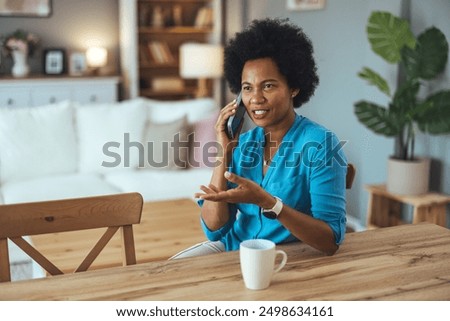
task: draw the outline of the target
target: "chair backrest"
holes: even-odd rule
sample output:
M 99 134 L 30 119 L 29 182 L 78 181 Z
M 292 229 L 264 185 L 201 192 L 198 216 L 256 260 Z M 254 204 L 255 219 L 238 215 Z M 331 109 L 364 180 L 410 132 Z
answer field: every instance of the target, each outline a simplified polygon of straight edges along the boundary
M 142 196 L 137 193 L 120 194 L 40 202 L 0 205 L 0 282 L 11 281 L 8 248 L 8 238 L 12 241 L 51 275 L 63 274 L 64 273 L 22 237 L 27 236 L 100 228 L 108 228 L 85 258 L 74 272 L 86 271 L 104 248 L 117 230 L 122 229 L 123 265 L 136 264 L 136 259 L 132 224 L 140 223 L 143 204 Z
M 346 182 L 346 189 L 351 189 L 356 173 L 356 168 L 353 164 L 349 163 L 348 163 L 347 167 Z

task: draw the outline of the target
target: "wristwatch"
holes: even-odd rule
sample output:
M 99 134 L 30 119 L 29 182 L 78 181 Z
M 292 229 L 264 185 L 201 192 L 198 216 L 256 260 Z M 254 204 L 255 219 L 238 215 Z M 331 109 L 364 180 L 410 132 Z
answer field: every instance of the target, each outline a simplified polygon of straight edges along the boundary
M 277 219 L 278 215 L 281 213 L 283 206 L 282 200 L 279 198 L 275 196 L 276 202 L 272 209 L 262 209 L 262 213 L 266 218 L 273 219 Z

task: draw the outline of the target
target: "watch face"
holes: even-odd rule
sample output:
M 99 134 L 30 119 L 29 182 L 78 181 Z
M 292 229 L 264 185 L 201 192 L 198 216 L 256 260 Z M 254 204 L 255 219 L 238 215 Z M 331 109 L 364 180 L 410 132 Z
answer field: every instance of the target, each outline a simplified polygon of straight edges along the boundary
M 277 218 L 277 214 L 275 212 L 271 211 L 263 211 L 263 215 L 267 218 L 270 219 L 275 219 Z

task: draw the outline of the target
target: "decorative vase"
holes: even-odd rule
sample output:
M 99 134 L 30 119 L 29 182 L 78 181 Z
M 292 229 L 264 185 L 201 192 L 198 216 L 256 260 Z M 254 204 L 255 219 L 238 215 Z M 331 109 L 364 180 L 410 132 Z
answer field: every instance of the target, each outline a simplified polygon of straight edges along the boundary
M 392 193 L 404 195 L 419 195 L 428 192 L 429 188 L 429 183 L 430 163 L 429 159 L 419 159 L 412 161 L 408 161 L 390 158 L 388 161 L 387 178 L 387 190 Z
M 13 62 L 12 73 L 13 77 L 18 77 L 16 78 L 25 77 L 30 73 L 28 72 L 30 71 L 27 59 L 27 52 L 25 52 L 17 50 L 13 50 L 12 52 Z

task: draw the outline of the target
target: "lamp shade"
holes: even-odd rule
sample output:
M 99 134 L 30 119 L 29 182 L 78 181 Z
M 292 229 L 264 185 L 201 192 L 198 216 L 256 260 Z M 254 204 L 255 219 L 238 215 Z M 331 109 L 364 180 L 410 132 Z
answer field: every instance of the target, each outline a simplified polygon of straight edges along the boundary
M 107 51 L 105 48 L 99 47 L 91 47 L 87 49 L 86 54 L 87 63 L 90 67 L 97 68 L 105 66 L 107 62 Z
M 184 78 L 216 78 L 222 76 L 223 70 L 223 48 L 218 45 L 199 43 L 185 43 L 180 46 L 180 75 Z

